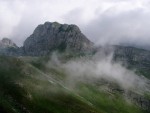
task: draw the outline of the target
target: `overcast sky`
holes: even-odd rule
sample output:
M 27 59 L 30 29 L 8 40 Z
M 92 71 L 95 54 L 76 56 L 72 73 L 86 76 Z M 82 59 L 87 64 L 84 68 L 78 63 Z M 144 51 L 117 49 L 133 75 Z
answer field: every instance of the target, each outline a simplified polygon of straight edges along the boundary
M 33 31 L 38 24 L 42 24 L 46 21 L 54 22 L 55 21 L 62 23 L 74 24 L 78 25 L 83 33 L 90 39 L 97 44 L 111 44 L 128 43 L 132 43 L 142 45 L 150 45 L 150 0 L 0 0 L 0 38 L 7 37 L 11 39 L 17 43 L 17 45 L 22 45 L 24 40 L 30 35 L 31 35 Z

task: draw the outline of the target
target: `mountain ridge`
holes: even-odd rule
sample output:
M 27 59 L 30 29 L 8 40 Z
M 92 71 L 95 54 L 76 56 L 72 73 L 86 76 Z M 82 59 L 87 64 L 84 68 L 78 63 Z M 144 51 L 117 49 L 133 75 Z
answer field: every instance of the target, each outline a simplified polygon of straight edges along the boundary
M 88 53 L 92 54 L 97 51 L 107 51 L 108 53 L 113 51 L 114 55 L 113 54 L 114 60 L 120 61 L 124 63 L 129 63 L 127 64 L 131 66 L 129 67 L 135 67 L 141 70 L 145 70 L 146 71 L 142 73 L 149 72 L 150 62 L 149 58 L 150 56 L 150 51 L 133 47 L 115 45 L 103 47 L 95 47 L 93 42 L 92 42 L 83 34 L 82 33 L 78 26 L 75 25 L 61 24 L 57 22 L 46 22 L 43 24 L 41 24 L 37 26 L 33 32 L 24 42 L 24 43 L 23 47 L 17 47 L 16 44 L 9 39 L 8 38 L 4 38 L 0 43 L 0 45 L 4 45 L 2 46 L 4 47 L 0 46 L 0 55 L 11 56 L 49 56 L 53 51 L 66 52 L 76 54 Z M 111 48 L 111 51 L 108 51 L 108 48 Z
M 73 24 L 67 25 L 69 24 L 61 24 L 57 22 L 45 22 L 44 24 L 40 24 L 38 25 L 30 36 L 26 38 L 22 47 L 18 47 L 14 42 L 7 38 L 3 38 L 0 42 L 0 51 L 1 49 L 0 53 L 2 56 L 4 52 L 5 54 L 3 55 L 13 56 L 11 55 L 20 56 L 42 56 L 47 55 L 56 50 L 60 51 L 64 51 L 79 52 L 89 52 L 93 51 L 97 48 L 99 48 L 100 47 L 96 47 L 93 42 L 90 41 L 81 31 L 78 26 L 77 26 Z M 117 49 L 117 48 L 128 49 L 129 47 L 133 49 L 137 50 L 137 49 L 149 52 L 150 51 L 139 47 L 120 45 L 113 45 L 110 47 Z M 13 51 L 10 50 L 13 49 Z M 11 52 L 11 54 L 8 53 Z
M 75 25 L 60 24 L 56 22 L 53 23 L 47 22 L 38 26 L 34 31 L 26 40 L 23 47 L 14 47 L 15 44 L 8 39 L 6 41 L 6 47 L 0 48 L 0 87 L 1 91 L 0 94 L 2 102 L 0 100 L 0 112 L 15 113 L 41 113 L 58 112 L 65 113 L 69 111 L 69 113 L 111 113 L 109 112 L 118 113 L 149 113 L 150 109 L 150 96 L 148 92 L 150 82 L 148 82 L 150 77 L 149 75 L 150 71 L 150 51 L 145 50 L 132 47 L 117 46 L 117 45 L 102 47 L 94 47 L 94 44 L 83 35 L 78 27 Z M 133 80 L 132 76 L 128 76 L 135 73 L 128 73 L 128 69 L 132 71 L 134 69 L 138 70 L 137 75 L 138 79 Z M 129 83 L 138 80 L 136 86 L 129 88 L 123 87 L 122 85 L 128 85 L 128 79 Z M 146 85 L 143 89 L 142 85 L 138 93 L 138 82 L 143 80 Z M 123 75 L 123 80 L 117 81 L 122 76 L 109 78 L 108 74 L 115 77 L 119 74 Z M 54 51 L 59 51 L 60 55 L 50 54 Z M 112 52 L 112 57 L 110 63 L 108 57 Z M 98 59 L 93 61 L 91 59 L 101 58 L 102 54 L 103 60 Z M 127 83 L 121 85 L 123 81 L 127 81 Z M 95 56 L 99 53 L 100 52 L 100 56 Z M 139 80 L 142 76 L 144 79 Z M 72 51 L 72 56 L 70 55 Z M 103 71 L 98 71 L 102 69 Z M 119 72 L 121 70 L 124 72 Z M 107 73 L 109 71 L 112 73 Z

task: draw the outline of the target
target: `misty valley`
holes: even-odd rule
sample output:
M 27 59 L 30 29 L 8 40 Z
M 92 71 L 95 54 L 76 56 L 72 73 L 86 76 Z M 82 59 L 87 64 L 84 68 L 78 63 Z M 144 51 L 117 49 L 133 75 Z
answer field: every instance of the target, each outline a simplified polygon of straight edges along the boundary
M 139 48 L 128 46 L 115 45 L 97 46 L 91 41 L 80 31 L 79 27 L 75 25 L 61 24 L 57 22 L 46 22 L 43 24 L 38 25 L 34 31 L 24 42 L 23 46 L 19 47 L 11 40 L 7 38 L 3 38 L 0 42 L 0 113 L 150 113 L 150 51 Z

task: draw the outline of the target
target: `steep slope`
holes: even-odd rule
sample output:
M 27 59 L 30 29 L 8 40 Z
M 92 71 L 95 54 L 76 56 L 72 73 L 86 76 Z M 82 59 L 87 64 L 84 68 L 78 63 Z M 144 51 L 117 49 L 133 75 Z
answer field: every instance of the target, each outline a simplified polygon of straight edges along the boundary
M 113 61 L 115 62 L 117 62 L 115 61 L 120 62 L 125 66 L 130 69 L 136 70 L 137 72 L 138 73 L 145 76 L 145 77 L 150 78 L 150 51 L 146 50 L 133 47 L 124 46 L 118 45 L 110 45 L 112 46 L 108 45 L 110 46 L 100 47 L 99 47 L 95 49 L 95 53 L 98 52 L 104 51 L 107 55 L 108 54 L 112 53 L 113 55 Z
M 89 113 L 94 112 L 98 112 L 94 107 L 90 106 L 86 103 L 77 98 L 75 95 L 70 92 L 69 92 L 55 81 L 52 84 L 51 81 L 53 81 L 51 74 L 50 72 L 49 75 L 43 74 L 45 73 L 41 71 L 24 61 L 19 59 L 20 58 L 6 57 L 0 57 L 0 87 L 0 112 L 3 113 L 55 113 L 67 113 L 65 112 L 74 113 L 85 113 L 83 112 Z
M 71 25 L 63 24 L 46 22 L 44 25 L 40 25 L 36 28 L 31 36 L 27 38 L 22 48 L 17 47 L 11 40 L 4 38 L 0 43 L 0 54 L 7 56 L 0 56 L 0 112 L 5 113 L 73 113 L 139 113 L 150 113 L 150 96 L 149 92 L 144 92 L 141 94 L 132 89 L 124 89 L 116 82 L 112 82 L 107 79 L 102 79 L 98 77 L 94 78 L 95 71 L 93 72 L 94 68 L 97 68 L 90 60 L 93 55 L 93 43 L 84 36 L 76 25 Z M 139 75 L 144 75 L 150 79 L 150 52 L 148 51 L 131 47 L 115 46 L 111 46 L 109 50 L 103 48 L 95 51 L 105 51 L 106 55 L 113 51 L 113 62 L 119 61 L 126 65 L 130 69 L 136 69 Z M 51 56 L 55 58 L 53 59 L 46 58 L 48 54 L 55 50 L 62 52 L 57 60 L 56 56 Z M 75 61 L 75 65 L 69 65 L 68 69 L 63 68 L 68 62 L 71 63 L 74 58 L 79 60 Z M 89 61 L 86 66 L 91 65 L 91 66 L 84 70 L 84 64 L 88 59 Z M 90 51 L 92 53 L 87 56 L 79 53 Z M 72 56 L 69 54 L 65 54 L 65 51 L 72 51 Z M 66 72 L 71 69 L 71 67 L 75 70 L 70 73 Z M 119 69 L 115 68 L 117 76 Z M 83 69 L 75 68 L 77 67 L 82 67 Z M 83 73 L 88 70 L 89 73 Z M 78 71 L 84 72 L 79 74 Z M 22 54 L 25 57 L 21 57 Z M 106 67 L 103 64 L 102 67 Z M 110 71 L 106 69 L 105 71 Z M 75 74 L 76 76 L 71 76 Z M 77 65 L 77 61 L 79 64 Z M 106 76 L 104 72 L 103 74 Z M 32 57 L 37 56 L 39 57 Z
M 7 57 L 0 57 L 1 64 L 0 65 L 0 91 L 1 89 L 0 96 L 0 111 L 3 113 L 60 113 L 115 113 L 149 113 L 145 111 L 131 103 L 128 103 L 125 99 L 120 93 L 101 90 L 101 86 L 97 85 L 93 82 L 89 83 L 79 83 L 73 88 L 63 82 L 66 82 L 63 70 L 58 70 L 59 67 L 54 68 L 50 67 L 48 72 L 45 71 L 30 64 L 30 62 L 37 62 L 38 59 L 31 57 L 23 57 L 19 58 Z
M 60 24 L 56 22 L 50 23 L 52 22 L 46 22 L 43 24 L 38 26 L 34 31 L 32 35 L 25 40 L 24 45 L 23 47 L 26 54 L 26 55 L 37 56 L 45 55 L 49 54 L 52 50 L 58 50 L 62 51 L 67 50 L 79 52 L 83 52 L 91 50 L 93 46 L 93 43 L 84 36 L 81 32 L 79 28 L 75 25 Z

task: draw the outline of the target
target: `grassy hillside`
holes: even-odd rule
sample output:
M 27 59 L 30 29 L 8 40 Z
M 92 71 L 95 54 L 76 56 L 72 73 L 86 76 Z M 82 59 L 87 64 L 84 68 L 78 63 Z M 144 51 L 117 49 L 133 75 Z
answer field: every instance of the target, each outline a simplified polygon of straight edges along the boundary
M 66 76 L 62 69 L 50 67 L 48 68 L 44 65 L 47 60 L 40 58 L 26 57 L 22 58 L 6 57 L 1 56 L 0 59 L 0 113 L 145 113 L 147 112 L 131 103 L 126 100 L 123 95 L 117 92 L 116 93 L 108 92 L 110 91 L 101 90 L 99 86 L 94 83 L 90 83 L 80 82 L 77 83 L 72 87 L 65 83 L 66 79 L 65 78 Z

